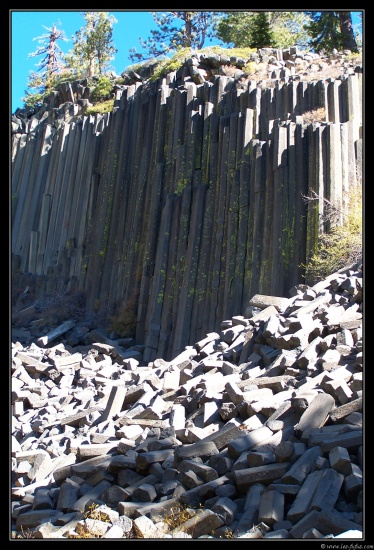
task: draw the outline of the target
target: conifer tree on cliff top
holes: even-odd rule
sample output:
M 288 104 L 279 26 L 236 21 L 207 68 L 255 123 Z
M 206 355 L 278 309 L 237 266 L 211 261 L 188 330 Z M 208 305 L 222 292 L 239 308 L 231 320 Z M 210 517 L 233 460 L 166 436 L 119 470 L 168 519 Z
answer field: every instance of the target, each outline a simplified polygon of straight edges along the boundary
M 213 27 L 217 16 L 214 12 L 190 11 L 172 11 L 164 13 L 153 12 L 152 14 L 155 21 L 160 28 L 156 30 L 151 30 L 151 35 L 148 39 L 138 38 L 143 51 L 142 53 L 137 52 L 136 48 L 129 49 L 129 57 L 134 62 L 139 62 L 144 61 L 150 58 L 157 58 L 174 53 L 180 48 L 202 49 L 207 39 L 213 37 Z
M 268 30 L 271 34 L 273 47 L 280 48 L 286 48 L 292 46 L 299 46 L 302 50 L 311 48 L 318 52 L 323 50 L 330 52 L 335 48 L 339 50 L 349 49 L 353 52 L 358 52 L 358 44 L 360 40 L 360 33 L 355 31 L 352 21 L 352 12 L 340 11 L 272 11 L 268 12 L 237 11 L 233 12 L 222 12 L 221 16 L 217 21 L 215 29 L 216 37 L 232 47 L 261 47 L 266 46 L 264 39 L 259 40 L 259 29 L 263 33 L 266 23 L 265 13 L 268 23 Z
M 109 16 L 107 12 L 83 12 L 83 16 L 86 22 L 85 26 L 75 33 L 73 40 L 74 44 L 72 49 L 65 57 L 66 63 L 69 69 L 77 76 L 86 76 L 103 75 L 110 69 L 110 61 L 114 59 L 114 55 L 118 52 L 113 43 L 113 24 L 118 21 L 113 16 Z
M 46 54 L 40 63 L 38 72 L 32 72 L 28 79 L 28 89 L 25 96 L 22 100 L 26 106 L 40 106 L 48 92 L 54 88 L 62 80 L 72 80 L 83 77 L 90 77 L 96 75 L 103 75 L 110 69 L 110 63 L 117 51 L 114 45 L 112 36 L 113 32 L 113 24 L 118 21 L 106 12 L 86 12 L 82 14 L 86 22 L 85 26 L 75 33 L 73 40 L 74 44 L 69 53 L 64 55 L 57 43 L 58 39 L 68 41 L 63 31 L 59 31 L 55 25 L 51 28 L 46 29 L 50 32 L 34 39 L 38 39 L 41 45 L 30 57 Z
M 29 57 L 35 57 L 44 56 L 40 62 L 35 65 L 40 68 L 36 71 L 32 71 L 28 77 L 28 90 L 25 91 L 26 95 L 22 100 L 26 105 L 33 106 L 41 103 L 43 97 L 48 91 L 52 85 L 53 77 L 63 70 L 64 64 L 64 56 L 62 51 L 57 42 L 60 40 L 67 41 L 64 31 L 57 29 L 56 23 L 50 28 L 44 27 L 49 33 L 34 38 L 33 40 L 38 40 L 39 46 L 35 52 L 29 54 Z
M 351 12 L 326 11 L 324 12 L 308 12 L 311 16 L 311 21 L 306 27 L 311 37 L 310 44 L 316 52 L 324 50 L 330 52 L 334 49 L 342 50 L 347 49 L 353 52 L 358 52 L 358 47 L 353 27 Z
M 310 18 L 305 12 L 298 12 L 264 11 L 260 12 L 248 11 L 237 11 L 235 12 L 223 12 L 217 21 L 215 27 L 216 37 L 220 39 L 231 47 L 240 48 L 258 48 L 265 47 L 270 45 L 276 48 L 287 48 L 291 46 L 298 46 L 304 50 L 307 46 L 310 37 L 304 27 L 309 22 Z

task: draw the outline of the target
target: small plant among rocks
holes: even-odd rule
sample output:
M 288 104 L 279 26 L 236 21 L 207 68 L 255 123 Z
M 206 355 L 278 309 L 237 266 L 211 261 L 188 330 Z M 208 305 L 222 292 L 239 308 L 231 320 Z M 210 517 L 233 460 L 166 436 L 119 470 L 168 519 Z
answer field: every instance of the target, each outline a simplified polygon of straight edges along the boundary
M 184 523 L 196 515 L 197 511 L 182 505 L 178 505 L 171 509 L 168 515 L 162 520 L 168 527 L 170 532 L 176 530 Z
M 315 110 L 308 111 L 302 114 L 304 124 L 310 124 L 314 122 L 325 122 L 326 120 L 326 111 L 324 107 L 320 107 L 317 109 L 313 109 Z
M 111 82 L 108 77 L 102 76 L 99 79 L 97 84 L 94 89 L 92 93 L 92 98 L 94 102 L 101 102 L 110 98 L 111 91 L 113 86 Z
M 90 505 L 88 510 L 85 514 L 85 518 L 89 518 L 100 521 L 106 522 L 110 522 L 110 519 L 108 515 L 104 511 L 100 509 L 98 504 L 96 503 L 92 503 L 94 504 Z
M 358 263 L 362 258 L 362 187 L 359 185 L 349 193 L 349 203 L 348 214 L 344 214 L 336 208 L 325 198 L 322 199 L 325 204 L 325 212 L 322 220 L 326 225 L 330 226 L 329 230 L 320 234 L 315 251 L 302 267 L 305 268 L 305 277 L 307 284 L 312 285 L 333 273 L 346 266 Z M 320 201 L 320 197 L 315 192 L 311 191 L 309 197 L 304 197 L 305 202 Z M 337 223 L 336 219 L 342 217 L 343 223 Z
M 21 527 L 21 532 L 19 533 L 12 532 L 11 538 L 14 539 L 35 539 L 35 535 L 33 531 L 29 529 L 28 529 L 25 531 L 24 532 L 22 525 Z
M 59 323 L 72 318 L 79 320 L 83 320 L 85 313 L 84 294 L 80 289 L 70 290 L 66 286 L 62 286 L 60 290 L 47 295 L 41 299 L 35 296 L 32 290 L 24 291 L 13 298 L 12 311 L 12 322 L 14 326 L 22 326 L 23 323 L 38 320 L 38 323 L 41 327 L 43 318 L 46 324 Z
M 102 538 L 102 535 L 105 534 L 105 525 L 102 529 L 101 523 L 110 523 L 110 519 L 108 515 L 102 510 L 100 510 L 98 503 L 94 503 L 90 505 L 87 511 L 84 515 L 84 520 L 78 523 L 74 531 L 72 531 L 68 534 L 67 538 L 72 539 L 81 539 Z
M 85 112 L 85 115 L 92 115 L 97 113 L 102 114 L 113 111 L 114 103 L 114 99 L 110 99 L 100 103 L 96 103 L 96 104 L 92 106 L 87 108 Z
M 233 539 L 234 537 L 233 531 L 231 529 L 227 528 L 225 530 L 224 538 L 229 539 Z
M 117 315 L 111 315 L 111 322 L 108 328 L 108 332 L 115 332 L 118 336 L 123 337 L 135 337 L 136 327 L 137 306 L 138 300 L 138 293 L 135 289 L 130 296 L 124 304 L 119 311 Z

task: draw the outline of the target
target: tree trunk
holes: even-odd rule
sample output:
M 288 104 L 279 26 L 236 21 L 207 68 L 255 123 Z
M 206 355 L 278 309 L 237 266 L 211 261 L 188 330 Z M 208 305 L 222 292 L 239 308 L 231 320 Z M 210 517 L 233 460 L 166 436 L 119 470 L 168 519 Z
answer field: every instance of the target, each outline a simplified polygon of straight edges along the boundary
M 343 48 L 351 50 L 353 52 L 358 52 L 358 49 L 354 34 L 351 16 L 351 12 L 339 12 L 340 25 L 343 41 Z
M 187 47 L 191 47 L 192 41 L 192 23 L 191 18 L 192 20 L 192 15 L 190 12 L 186 12 L 185 16 L 184 14 L 185 26 L 186 46 Z
M 95 64 L 95 58 L 93 57 L 91 57 L 89 63 L 89 75 L 90 77 L 94 76 Z

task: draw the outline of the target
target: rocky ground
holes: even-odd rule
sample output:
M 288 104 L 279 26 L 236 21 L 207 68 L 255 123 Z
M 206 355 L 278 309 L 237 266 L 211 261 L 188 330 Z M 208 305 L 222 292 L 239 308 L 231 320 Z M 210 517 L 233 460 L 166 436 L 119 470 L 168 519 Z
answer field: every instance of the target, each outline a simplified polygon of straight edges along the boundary
M 311 287 L 301 284 L 290 289 L 290 298 L 255 295 L 244 314 L 222 321 L 220 332 L 212 332 L 169 362 L 160 359 L 144 364 L 140 347 L 129 339 L 113 340 L 103 331 L 72 319 L 38 335 L 26 325 L 12 330 L 11 427 L 11 538 L 76 539 L 96 538 L 117 539 L 319 539 L 324 538 L 365 539 L 364 518 L 363 442 L 362 265 L 356 265 L 338 272 Z

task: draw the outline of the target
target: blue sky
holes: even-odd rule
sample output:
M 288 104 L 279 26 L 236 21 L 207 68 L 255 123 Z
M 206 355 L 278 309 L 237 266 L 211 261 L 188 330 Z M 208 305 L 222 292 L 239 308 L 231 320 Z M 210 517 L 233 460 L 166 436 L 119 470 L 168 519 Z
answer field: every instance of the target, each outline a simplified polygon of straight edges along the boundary
M 44 27 L 51 28 L 55 23 L 59 30 L 63 30 L 69 42 L 59 41 L 58 45 L 65 54 L 73 47 L 72 35 L 86 24 L 82 14 L 82 10 L 75 11 L 37 10 L 10 10 L 11 52 L 10 59 L 11 81 L 11 112 L 14 113 L 17 108 L 22 108 L 23 104 L 21 98 L 24 97 L 30 72 L 37 70 L 36 64 L 41 61 L 42 57 L 28 57 L 30 53 L 36 52 L 38 45 L 38 40 L 33 39 L 49 32 Z M 129 50 L 134 47 L 141 51 L 139 36 L 146 40 L 150 35 L 150 31 L 158 28 L 150 11 L 145 10 L 141 11 L 112 11 L 108 13 L 114 16 L 118 22 L 113 25 L 113 42 L 118 51 L 112 63 L 112 69 L 119 75 L 132 62 L 129 58 Z M 204 45 L 220 43 L 216 41 Z

